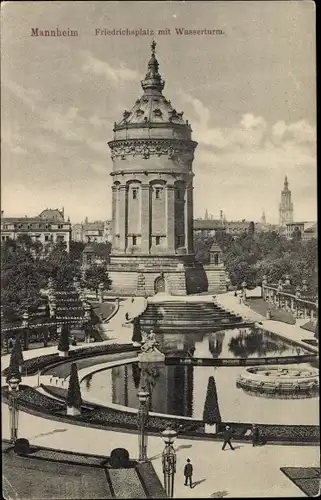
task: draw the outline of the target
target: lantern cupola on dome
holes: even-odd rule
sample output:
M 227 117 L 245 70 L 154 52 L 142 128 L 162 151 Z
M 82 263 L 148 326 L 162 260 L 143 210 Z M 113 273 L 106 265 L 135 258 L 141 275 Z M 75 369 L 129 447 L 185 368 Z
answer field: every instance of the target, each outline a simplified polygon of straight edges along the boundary
M 183 137 L 187 134 L 186 138 L 190 139 L 191 128 L 187 121 L 183 119 L 183 112 L 179 112 L 171 106 L 171 102 L 164 97 L 162 93 L 165 83 L 159 72 L 159 64 L 156 58 L 155 53 L 156 42 L 154 40 L 151 45 L 151 56 L 148 63 L 148 70 L 146 74 L 145 79 L 141 81 L 141 85 L 144 91 L 142 97 L 136 100 L 135 104 L 130 111 L 126 110 L 123 113 L 123 117 L 121 121 L 115 125 L 114 131 L 120 130 L 126 128 L 141 128 L 153 126 L 153 124 L 167 124 L 170 126 L 181 126 Z

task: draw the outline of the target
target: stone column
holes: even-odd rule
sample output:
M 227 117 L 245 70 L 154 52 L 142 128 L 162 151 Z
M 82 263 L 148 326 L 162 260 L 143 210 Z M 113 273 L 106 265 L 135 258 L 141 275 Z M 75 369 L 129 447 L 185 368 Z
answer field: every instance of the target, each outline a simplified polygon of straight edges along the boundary
M 150 254 L 150 244 L 151 246 L 150 237 L 150 209 L 151 211 L 150 202 L 150 184 L 141 184 L 141 208 L 140 206 L 141 213 L 141 252 L 145 254 Z
M 184 217 L 185 215 L 185 244 L 186 250 L 188 254 L 193 253 L 193 186 L 189 185 L 186 185 L 185 196 L 185 206 L 184 208 L 185 212 Z
M 167 249 L 168 253 L 175 253 L 175 196 L 174 189 L 175 189 L 173 185 L 167 185 L 166 188 L 166 229 L 167 245 Z
M 292 296 L 291 298 L 291 312 L 294 312 L 294 306 L 295 308 L 294 299 Z
M 116 245 L 116 236 L 117 228 L 119 221 L 117 221 L 117 215 L 118 217 L 117 210 L 118 187 L 114 185 L 112 187 L 112 248 L 114 249 Z
M 119 224 L 119 232 L 120 236 L 119 241 L 120 239 L 119 249 L 122 253 L 126 253 L 127 243 L 127 226 L 128 222 L 127 217 L 127 203 L 128 187 L 125 185 L 121 185 L 119 189 L 119 208 L 118 212 Z

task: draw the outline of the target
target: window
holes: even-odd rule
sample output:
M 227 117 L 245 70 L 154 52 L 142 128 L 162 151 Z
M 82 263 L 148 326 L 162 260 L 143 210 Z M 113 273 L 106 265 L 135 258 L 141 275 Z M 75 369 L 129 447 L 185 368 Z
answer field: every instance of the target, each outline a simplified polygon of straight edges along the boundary
M 63 227 L 63 225 L 62 224 L 58 224 L 58 229 L 62 229 Z
M 156 236 L 156 245 L 160 245 L 160 236 Z
M 134 236 L 132 238 L 132 245 L 135 246 L 136 246 L 137 242 L 137 238 L 138 237 Z
M 184 236 L 182 235 L 178 235 L 176 239 L 177 243 L 177 247 L 182 247 L 184 244 Z
M 45 241 L 49 241 L 49 236 L 47 235 L 45 235 Z
M 137 189 L 133 189 L 132 194 L 133 192 L 133 199 L 137 199 Z
M 161 188 L 156 188 L 155 191 L 155 195 L 156 199 L 160 199 L 161 197 Z
M 181 195 L 180 190 L 176 190 L 176 199 L 181 199 Z
M 5 241 L 6 237 L 5 239 L 5 236 L 2 236 L 2 241 Z
M 64 242 L 64 236 L 62 235 L 58 235 L 57 238 L 57 242 Z

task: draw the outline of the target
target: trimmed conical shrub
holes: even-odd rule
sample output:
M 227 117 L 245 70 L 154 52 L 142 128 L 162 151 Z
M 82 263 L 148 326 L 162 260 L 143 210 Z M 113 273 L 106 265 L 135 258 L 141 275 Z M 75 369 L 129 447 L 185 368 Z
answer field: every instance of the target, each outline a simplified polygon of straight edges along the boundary
M 132 342 L 142 343 L 142 338 L 141 331 L 140 322 L 139 318 L 135 318 L 133 322 L 133 329 Z
M 17 377 L 21 381 L 20 365 L 23 363 L 23 358 L 21 350 L 21 347 L 19 339 L 17 339 L 14 348 L 13 348 L 11 353 L 9 365 L 6 374 L 6 382 L 8 383 L 9 379 L 13 377 Z M 21 356 L 20 358 L 19 351 L 19 345 L 20 347 L 20 352 Z
M 68 353 L 70 347 L 69 344 L 69 329 L 67 325 L 64 324 L 63 323 L 58 345 L 58 350 L 62 353 Z
M 77 366 L 76 362 L 71 364 L 71 368 L 66 404 L 67 402 L 67 414 L 72 415 L 76 415 L 80 413 L 82 402 Z
M 21 346 L 20 339 L 21 338 L 17 337 L 13 348 L 11 354 L 11 359 L 14 358 L 19 366 L 20 366 L 23 364 L 24 360 L 22 351 Z
M 203 416 L 203 420 L 205 424 L 212 425 L 219 423 L 222 421 L 218 403 L 217 391 L 216 386 L 215 380 L 213 376 L 211 376 L 208 381 L 208 385 L 206 398 L 204 407 Z

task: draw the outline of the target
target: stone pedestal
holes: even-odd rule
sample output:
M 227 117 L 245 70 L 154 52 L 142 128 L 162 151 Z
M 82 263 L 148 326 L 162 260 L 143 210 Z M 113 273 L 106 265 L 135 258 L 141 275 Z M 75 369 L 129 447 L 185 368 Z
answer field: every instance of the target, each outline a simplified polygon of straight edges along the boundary
M 165 355 L 158 350 L 156 349 L 150 352 L 142 352 L 138 355 L 138 359 L 139 363 L 148 363 L 152 364 L 157 363 L 164 363 L 165 359 Z
M 78 409 L 74 407 L 71 407 L 67 406 L 67 415 L 72 416 L 77 416 L 81 414 L 81 411 Z
M 63 357 L 64 358 L 68 357 L 69 353 L 69 351 L 58 351 L 59 353 L 59 357 Z

